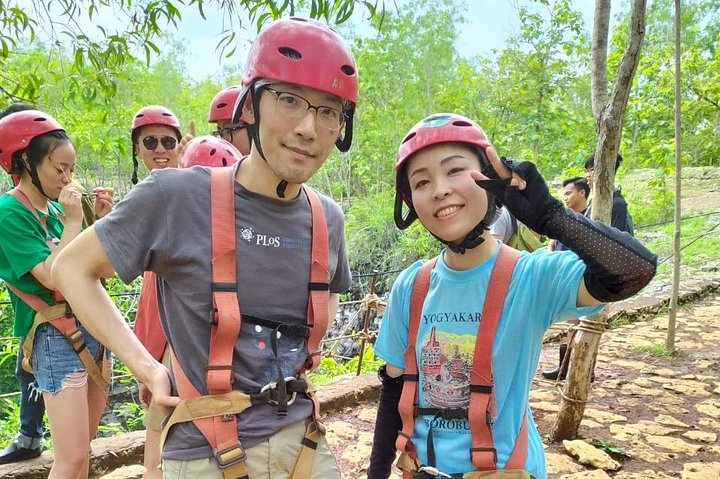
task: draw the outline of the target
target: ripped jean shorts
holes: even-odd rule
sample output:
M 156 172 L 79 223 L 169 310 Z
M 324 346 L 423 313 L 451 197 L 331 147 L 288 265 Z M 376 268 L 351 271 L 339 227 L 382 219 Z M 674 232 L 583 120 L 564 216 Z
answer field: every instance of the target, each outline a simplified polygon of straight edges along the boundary
M 60 331 L 48 324 L 38 327 L 35 333 L 31 363 L 36 382 L 35 387 L 39 393 L 47 392 L 52 394 L 63 390 L 65 378 L 73 373 L 86 371 L 85 367 L 78 356 L 72 348 L 70 343 Z M 100 354 L 101 346 L 99 342 L 89 334 L 85 328 L 80 326 L 86 346 L 93 357 L 97 360 Z M 110 357 L 110 352 L 106 350 L 106 355 Z

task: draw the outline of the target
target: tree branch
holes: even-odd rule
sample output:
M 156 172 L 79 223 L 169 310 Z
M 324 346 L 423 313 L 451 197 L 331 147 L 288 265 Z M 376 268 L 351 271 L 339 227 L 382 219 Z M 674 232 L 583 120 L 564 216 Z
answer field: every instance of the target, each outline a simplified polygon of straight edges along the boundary
M 591 92 L 593 116 L 596 122 L 596 131 L 599 131 L 599 123 L 602 116 L 602 112 L 608 102 L 607 61 L 608 38 L 610 9 L 610 0 L 596 0 L 594 16 L 594 24 L 592 40 L 591 61 Z

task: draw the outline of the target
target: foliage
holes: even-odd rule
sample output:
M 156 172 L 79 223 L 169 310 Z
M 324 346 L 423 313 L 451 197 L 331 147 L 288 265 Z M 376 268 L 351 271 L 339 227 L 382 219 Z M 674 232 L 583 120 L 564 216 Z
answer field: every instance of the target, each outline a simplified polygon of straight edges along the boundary
M 641 345 L 633 346 L 632 349 L 637 352 L 647 354 L 655 357 L 666 358 L 671 358 L 676 356 L 679 354 L 679 350 L 676 349 L 672 350 L 668 350 L 664 344 L 649 343 Z
M 270 0 L 241 0 L 237 2 L 222 0 L 139 1 L 115 0 L 56 0 L 52 1 L 16 3 L 0 2 L 0 68 L 0 95 L 17 100 L 35 102 L 42 94 L 46 64 L 34 62 L 29 69 L 19 71 L 17 76 L 9 74 L 5 69 L 5 63 L 18 57 L 28 44 L 42 44 L 47 50 L 50 62 L 57 64 L 62 71 L 62 76 L 70 80 L 71 88 L 63 91 L 69 99 L 80 93 L 89 104 L 97 99 L 108 105 L 114 102 L 119 90 L 118 74 L 131 65 L 138 65 L 143 61 L 146 67 L 160 54 L 165 32 L 177 29 L 185 10 L 197 9 L 204 21 L 219 31 L 218 54 L 226 58 L 233 56 L 240 42 L 236 32 L 247 23 L 259 30 L 269 20 L 302 12 L 311 17 L 338 24 L 345 22 L 350 18 L 358 5 L 372 16 L 377 11 L 378 1 L 360 0 L 286 0 L 281 2 Z M 220 21 L 209 21 L 204 13 L 210 9 L 221 15 Z M 92 75 L 83 74 L 89 69 L 93 71 Z M 380 11 L 385 11 L 383 1 Z
M 324 357 L 317 368 L 308 374 L 308 378 L 316 387 L 327 383 L 340 376 L 356 374 L 359 360 L 358 356 L 345 363 L 340 363 L 331 357 Z M 366 373 L 375 373 L 384 362 L 383 360 L 376 356 L 371 345 L 367 344 L 363 358 L 361 372 Z
M 626 449 L 612 442 L 599 439 L 593 439 L 590 444 L 596 448 L 601 450 L 607 453 L 617 459 L 625 460 L 631 458 L 632 456 Z

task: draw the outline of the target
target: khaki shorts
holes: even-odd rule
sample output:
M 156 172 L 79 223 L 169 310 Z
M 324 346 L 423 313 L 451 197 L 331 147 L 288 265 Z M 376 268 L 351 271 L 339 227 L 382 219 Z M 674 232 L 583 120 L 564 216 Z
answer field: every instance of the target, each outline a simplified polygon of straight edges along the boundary
M 146 428 L 161 431 L 162 429 L 162 424 L 166 417 L 172 412 L 171 408 L 165 406 L 161 406 L 152 401 L 150 405 L 146 411 L 143 423 Z M 170 370 L 172 369 L 170 353 L 171 349 L 168 344 L 164 351 L 161 362 L 164 365 Z
M 302 421 L 285 428 L 266 440 L 246 450 L 247 457 L 246 464 L 248 476 L 253 479 L 287 479 L 294 467 L 306 429 L 306 422 Z M 214 457 L 195 460 L 184 461 L 172 460 L 163 460 L 162 465 L 164 479 L 223 479 Z M 341 477 L 339 469 L 334 457 L 328 446 L 327 441 L 322 437 L 315 452 L 312 473 L 308 479 L 337 479 Z

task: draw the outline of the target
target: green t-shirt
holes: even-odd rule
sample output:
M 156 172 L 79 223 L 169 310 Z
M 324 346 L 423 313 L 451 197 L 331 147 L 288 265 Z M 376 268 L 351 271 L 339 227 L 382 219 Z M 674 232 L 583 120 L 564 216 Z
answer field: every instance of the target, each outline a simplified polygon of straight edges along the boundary
M 29 272 L 34 267 L 45 260 L 52 253 L 46 241 L 46 233 L 41 224 L 33 214 L 15 198 L 8 194 L 0 195 L 0 279 L 8 282 L 21 291 L 38 296 L 50 305 L 54 304 L 52 292 L 40 284 Z M 17 336 L 26 336 L 31 326 L 35 312 L 14 294 L 10 291 L 10 298 L 15 314 L 13 334 Z M 40 217 L 45 217 L 49 235 L 57 245 L 63 231 L 63 226 L 56 213 L 63 210 L 57 202 L 50 202 L 48 216 L 38 211 Z

